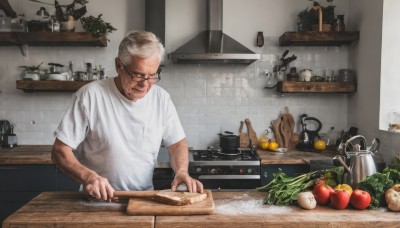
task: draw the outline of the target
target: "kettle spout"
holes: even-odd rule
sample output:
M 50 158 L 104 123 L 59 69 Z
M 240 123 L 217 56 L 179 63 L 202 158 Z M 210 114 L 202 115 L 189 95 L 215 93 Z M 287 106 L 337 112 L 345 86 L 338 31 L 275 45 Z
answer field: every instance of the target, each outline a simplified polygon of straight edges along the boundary
M 343 160 L 340 155 L 335 155 L 337 156 L 333 157 L 333 161 L 334 160 L 340 161 L 338 162 L 347 170 L 345 171 L 351 172 L 350 168 L 348 166 Z

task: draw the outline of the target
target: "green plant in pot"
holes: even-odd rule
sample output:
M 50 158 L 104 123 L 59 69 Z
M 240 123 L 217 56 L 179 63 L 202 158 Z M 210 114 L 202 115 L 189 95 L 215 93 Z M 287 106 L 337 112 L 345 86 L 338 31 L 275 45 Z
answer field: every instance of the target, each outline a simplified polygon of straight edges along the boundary
M 110 33 L 117 30 L 117 29 L 113 27 L 110 23 L 106 22 L 101 18 L 103 14 L 101 14 L 96 17 L 90 16 L 81 18 L 81 22 L 84 30 L 91 33 L 93 36 L 98 37 L 109 34 Z
M 316 1 L 314 1 L 313 6 L 310 10 L 310 17 L 313 25 L 312 26 L 312 30 L 317 31 L 319 31 L 321 28 L 319 28 L 320 20 L 322 20 L 322 27 L 322 31 L 330 31 L 332 25 L 335 21 L 335 14 L 334 12 L 335 6 L 331 5 L 333 0 L 327 0 L 327 2 L 331 4 L 330 5 L 325 7 L 323 7 Z M 321 19 L 319 18 L 322 17 Z
M 41 63 L 37 65 L 23 66 L 19 66 L 20 68 L 24 68 L 24 70 L 23 75 L 22 73 L 24 79 L 39 80 L 40 80 L 40 67 L 43 63 L 42 61 Z
M 308 11 L 308 7 L 297 15 L 297 31 L 299 32 L 303 32 L 311 30 L 319 31 L 319 21 L 320 15 L 322 15 L 321 19 L 323 29 L 321 30 L 326 31 L 330 31 L 331 29 L 332 24 L 334 24 L 335 20 L 335 16 L 334 12 L 335 6 L 331 5 L 333 0 L 327 0 L 327 2 L 331 4 L 327 7 L 323 7 L 316 1 L 313 2 L 313 7 L 309 10 Z M 310 1 L 314 1 L 312 0 L 307 0 Z
M 86 8 L 86 4 L 89 2 L 86 0 L 72 0 L 74 1 L 70 4 L 64 5 L 59 4 L 57 0 L 55 0 L 56 15 L 56 19 L 60 22 L 61 26 L 61 31 L 74 31 L 75 27 L 75 22 L 85 15 L 87 11 Z

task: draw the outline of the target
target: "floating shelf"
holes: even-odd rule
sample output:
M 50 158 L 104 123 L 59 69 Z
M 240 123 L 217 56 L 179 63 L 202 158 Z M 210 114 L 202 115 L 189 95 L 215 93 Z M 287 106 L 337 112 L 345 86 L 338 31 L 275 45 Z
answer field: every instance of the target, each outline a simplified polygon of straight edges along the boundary
M 280 36 L 279 41 L 279 46 L 336 46 L 347 45 L 355 41 L 359 40 L 359 31 L 330 32 L 306 31 L 308 32 L 286 32 Z
M 94 37 L 91 33 L 83 32 L 0 32 L 0 45 L 6 46 L 17 45 L 40 46 L 92 46 L 107 47 L 107 36 Z
M 72 92 L 76 91 L 83 86 L 91 82 L 92 81 L 66 81 L 44 80 L 39 81 L 25 80 L 17 80 L 16 83 L 16 88 L 19 89 L 23 90 L 25 92 L 38 92 L 42 91 L 55 92 Z
M 300 82 L 284 81 L 282 82 L 278 82 L 277 91 L 283 93 L 355 93 L 357 89 L 357 84 L 354 82 Z

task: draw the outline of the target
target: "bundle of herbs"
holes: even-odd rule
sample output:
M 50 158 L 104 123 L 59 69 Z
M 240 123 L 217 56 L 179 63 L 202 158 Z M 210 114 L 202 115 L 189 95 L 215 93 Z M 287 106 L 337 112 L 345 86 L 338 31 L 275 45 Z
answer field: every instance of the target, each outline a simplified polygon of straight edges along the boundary
M 258 191 L 267 192 L 264 200 L 264 204 L 283 205 L 288 205 L 297 200 L 298 193 L 302 192 L 313 186 L 317 179 L 328 173 L 332 173 L 336 176 L 341 176 L 344 170 L 343 167 L 335 167 L 330 169 L 324 170 L 320 170 L 307 173 L 292 177 L 288 176 L 280 170 L 278 173 L 273 174 L 274 178 L 271 182 L 264 186 L 257 188 Z

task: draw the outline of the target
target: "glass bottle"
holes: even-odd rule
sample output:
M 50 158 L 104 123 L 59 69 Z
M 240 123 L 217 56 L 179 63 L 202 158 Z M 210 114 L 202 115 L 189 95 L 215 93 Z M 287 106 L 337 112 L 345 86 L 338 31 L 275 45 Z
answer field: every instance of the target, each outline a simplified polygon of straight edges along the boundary
M 336 147 L 337 133 L 335 131 L 333 125 L 328 132 L 326 134 L 326 138 L 327 150 L 330 151 L 336 151 Z
M 93 80 L 92 65 L 91 63 L 86 63 L 86 70 L 87 80 Z
M 73 81 L 74 79 L 73 64 L 73 61 L 71 61 L 69 62 L 68 75 L 68 79 L 66 80 Z
M 334 27 L 334 30 L 338 32 L 343 31 L 345 31 L 344 16 L 345 15 L 337 15 L 337 19 Z

